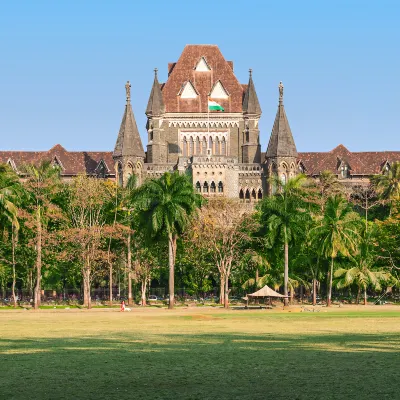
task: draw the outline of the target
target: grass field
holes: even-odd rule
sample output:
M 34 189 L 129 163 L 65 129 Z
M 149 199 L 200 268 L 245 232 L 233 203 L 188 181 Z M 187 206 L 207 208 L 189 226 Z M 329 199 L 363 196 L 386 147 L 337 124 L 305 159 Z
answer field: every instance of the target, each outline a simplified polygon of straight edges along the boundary
M 157 310 L 136 309 L 122 314 L 115 310 L 57 310 L 0 312 L 0 399 L 275 399 L 400 399 L 400 386 L 398 375 L 400 368 L 400 308 L 387 311 L 367 307 L 365 311 L 334 310 L 330 312 L 306 313 L 263 311 L 245 311 L 205 309 Z

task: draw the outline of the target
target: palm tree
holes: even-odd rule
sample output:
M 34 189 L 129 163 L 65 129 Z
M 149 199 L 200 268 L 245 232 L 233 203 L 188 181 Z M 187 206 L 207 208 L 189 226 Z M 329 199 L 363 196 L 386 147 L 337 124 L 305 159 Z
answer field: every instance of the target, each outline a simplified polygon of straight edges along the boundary
M 340 268 L 334 272 L 334 276 L 336 279 L 335 284 L 338 289 L 348 287 L 354 284 L 358 285 L 359 291 L 363 288 L 364 302 L 365 306 L 367 303 L 367 288 L 371 287 L 379 292 L 382 288 L 382 283 L 388 283 L 392 278 L 391 274 L 382 270 L 372 270 L 375 260 L 373 241 L 376 232 L 364 229 L 361 239 L 358 245 L 358 253 L 355 257 L 351 257 L 351 260 L 354 266 L 350 268 Z
M 301 195 L 301 189 L 306 181 L 306 177 L 300 174 L 288 180 L 286 183 L 277 178 L 272 178 L 272 186 L 278 189 L 273 196 L 265 198 L 261 204 L 260 209 L 260 222 L 263 229 L 271 246 L 278 240 L 284 245 L 284 295 L 288 296 L 289 268 L 289 245 L 293 243 L 297 237 L 303 236 L 303 228 L 306 222 L 310 217 L 309 213 L 305 212 L 306 206 Z M 286 297 L 283 304 L 288 305 L 288 298 Z
M 201 196 L 196 193 L 190 180 L 186 175 L 182 175 L 177 172 L 172 173 L 166 172 L 160 179 L 146 181 L 133 195 L 132 200 L 136 208 L 137 208 L 141 225 L 148 234 L 153 238 L 165 233 L 168 239 L 169 289 L 169 307 L 171 310 L 174 306 L 174 275 L 176 251 L 176 243 L 178 236 L 182 234 L 195 211 L 201 204 Z
M 51 206 L 51 200 L 55 193 L 57 185 L 60 181 L 60 169 L 54 166 L 48 161 L 44 161 L 38 166 L 32 164 L 24 166 L 23 170 L 27 177 L 26 186 L 28 192 L 31 198 L 33 205 L 33 210 L 35 218 L 36 240 L 36 284 L 34 292 L 34 308 L 39 309 L 41 298 L 41 280 L 42 258 L 42 246 L 43 224 L 47 209 Z
M 18 205 L 22 191 L 18 176 L 7 166 L 0 165 L 0 224 L 4 226 L 4 227 L 11 226 L 12 262 L 11 260 L 13 274 L 12 291 L 13 302 L 15 308 L 17 305 L 15 290 L 16 282 L 16 266 L 15 253 L 18 236 L 19 225 L 18 216 Z
M 381 198 L 390 202 L 400 199 L 400 162 L 394 162 L 386 171 L 384 174 L 372 176 L 371 180 Z
M 328 273 L 328 283 L 327 306 L 331 306 L 333 272 L 334 268 L 334 261 L 339 252 L 345 256 L 349 256 L 351 252 L 355 252 L 359 236 L 358 232 L 358 228 L 360 220 L 358 214 L 353 211 L 351 206 L 344 198 L 338 195 L 328 198 L 322 218 L 317 222 L 317 226 L 312 229 L 313 242 L 318 246 L 320 254 L 325 257 L 330 259 L 330 269 Z

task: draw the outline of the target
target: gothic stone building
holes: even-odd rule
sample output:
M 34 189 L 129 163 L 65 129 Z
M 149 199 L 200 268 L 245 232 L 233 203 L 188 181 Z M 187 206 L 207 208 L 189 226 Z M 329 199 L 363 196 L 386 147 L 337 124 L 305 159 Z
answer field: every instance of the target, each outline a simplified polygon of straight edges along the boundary
M 343 182 L 350 185 L 367 184 L 371 175 L 385 172 L 394 161 L 400 161 L 400 152 L 351 152 L 341 145 L 329 152 L 298 153 L 285 111 L 283 100 L 283 85 L 279 84 L 279 103 L 268 146 L 265 153 L 261 150 L 259 124 L 261 110 L 251 72 L 248 83 L 243 85 L 235 78 L 233 61 L 226 61 L 216 45 L 187 45 L 177 62 L 168 64 L 168 80 L 164 83 L 159 83 L 156 71 L 146 111 L 148 140 L 147 151 L 143 147 L 130 102 L 131 95 L 129 81 L 126 86 L 126 104 L 114 152 L 69 152 L 59 145 L 45 152 L 26 152 L 6 151 L 0 152 L 0 162 L 9 164 L 16 172 L 21 173 L 21 166 L 26 163 L 37 163 L 48 160 L 59 166 L 64 180 L 81 173 L 102 178 L 115 179 L 123 186 L 131 174 L 136 174 L 140 183 L 147 179 L 160 177 L 164 172 L 176 170 L 190 174 L 196 190 L 206 196 L 222 196 L 256 201 L 269 191 L 268 177 L 277 173 L 284 181 L 299 172 L 317 178 L 321 171 L 330 170 Z M 208 110 L 208 99 L 216 102 L 223 107 L 224 112 Z

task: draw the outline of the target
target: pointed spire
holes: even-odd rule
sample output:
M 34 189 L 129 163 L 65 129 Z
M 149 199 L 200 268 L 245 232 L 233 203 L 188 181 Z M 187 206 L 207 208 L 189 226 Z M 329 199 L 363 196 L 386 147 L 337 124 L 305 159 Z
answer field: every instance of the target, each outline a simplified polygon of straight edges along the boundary
M 155 73 L 154 80 L 151 92 L 146 110 L 146 115 L 158 116 L 164 113 L 165 111 L 165 106 L 163 100 L 162 94 L 158 80 L 158 71 L 156 67 L 154 71 Z
M 249 114 L 261 114 L 261 109 L 256 92 L 252 77 L 252 69 L 249 69 L 249 81 L 245 94 L 243 102 L 243 112 Z
M 126 102 L 125 109 L 120 128 L 117 140 L 113 154 L 114 157 L 128 156 L 141 157 L 145 158 L 145 155 L 141 140 L 135 119 L 130 102 L 130 85 L 129 80 L 125 86 L 126 92 Z
M 279 104 L 278 109 L 274 123 L 266 154 L 266 158 L 281 157 L 279 156 L 288 157 L 298 157 L 296 146 L 293 138 L 289 124 L 285 111 L 283 103 L 283 85 L 280 81 L 279 88 Z

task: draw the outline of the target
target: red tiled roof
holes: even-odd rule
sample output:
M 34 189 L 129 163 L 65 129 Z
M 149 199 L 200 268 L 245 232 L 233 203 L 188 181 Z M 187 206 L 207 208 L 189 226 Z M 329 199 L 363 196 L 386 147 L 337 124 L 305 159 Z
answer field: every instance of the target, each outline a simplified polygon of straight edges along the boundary
M 179 59 L 176 63 L 169 63 L 170 66 L 174 65 L 169 75 L 168 79 L 162 88 L 163 99 L 166 108 L 166 112 L 207 112 L 207 98 L 214 84 L 219 80 L 230 95 L 228 99 L 218 99 L 218 103 L 224 107 L 226 112 L 242 112 L 242 104 L 244 91 L 243 87 L 238 81 L 233 72 L 232 66 L 223 56 L 217 45 L 186 45 Z M 188 81 L 191 81 L 199 95 L 196 99 L 183 99 L 178 96 L 183 84 Z M 212 70 L 204 72 L 195 71 L 196 66 L 203 56 L 207 64 Z
M 337 173 L 340 163 L 345 162 L 349 165 L 351 175 L 370 175 L 382 173 L 382 169 L 386 161 L 390 163 L 396 161 L 400 161 L 400 151 L 365 152 L 350 152 L 344 145 L 340 145 L 328 152 L 303 152 L 298 154 L 299 160 L 302 161 L 306 169 L 306 173 L 310 175 L 318 175 L 321 171 L 328 170 L 334 173 Z
M 91 152 L 79 151 L 70 152 L 64 149 L 61 145 L 58 144 L 47 151 L 39 151 L 35 152 L 23 151 L 0 151 L 0 163 L 7 163 L 9 159 L 13 162 L 18 170 L 25 164 L 37 164 L 45 160 L 52 161 L 56 158 L 62 167 L 62 175 L 95 174 L 100 161 L 103 160 L 108 168 L 110 174 L 115 174 L 114 164 L 112 156 L 112 152 Z

